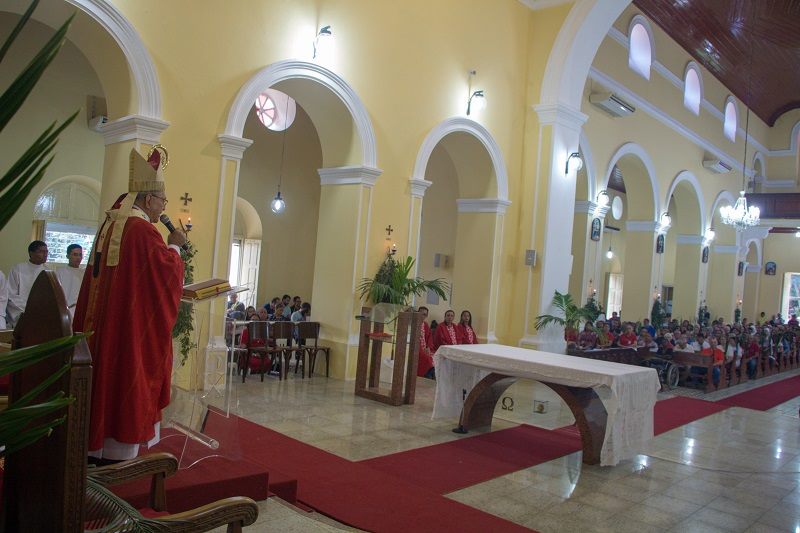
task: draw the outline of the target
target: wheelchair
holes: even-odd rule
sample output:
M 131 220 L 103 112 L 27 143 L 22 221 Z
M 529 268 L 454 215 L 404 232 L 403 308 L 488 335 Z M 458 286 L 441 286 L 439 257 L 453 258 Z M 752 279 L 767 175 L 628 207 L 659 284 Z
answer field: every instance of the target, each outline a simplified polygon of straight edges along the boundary
M 656 369 L 658 374 L 659 380 L 663 388 L 669 390 L 677 387 L 680 379 L 680 366 L 672 362 L 670 356 L 653 353 L 652 355 L 641 362 L 642 366 Z

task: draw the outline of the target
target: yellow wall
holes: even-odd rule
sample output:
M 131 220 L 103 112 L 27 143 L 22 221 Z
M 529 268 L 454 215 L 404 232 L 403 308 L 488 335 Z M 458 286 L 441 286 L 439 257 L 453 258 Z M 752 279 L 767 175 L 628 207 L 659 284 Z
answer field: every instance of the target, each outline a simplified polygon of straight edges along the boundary
M 55 120 L 61 122 L 75 111 L 81 110 L 74 121 L 62 134 L 55 150 L 56 156 L 42 179 L 0 234 L 0 247 L 5 251 L 0 261 L 0 270 L 7 273 L 14 264 L 28 259 L 27 249 L 31 235 L 31 223 L 37 198 L 55 179 L 70 175 L 82 175 L 99 181 L 103 171 L 104 148 L 102 136 L 87 127 L 86 112 L 86 95 L 103 96 L 103 90 L 92 67 L 80 51 L 69 40 L 43 76 L 18 113 L 3 130 L 0 150 L 3 172 L 24 153 L 41 133 Z M 16 41 L 11 51 L 3 60 L 3 67 L 0 71 L 0 85 L 6 88 L 51 34 L 52 30 L 33 20 Z M 16 22 L 16 16 L 0 12 L 0 35 L 8 35 Z
M 770 234 L 764 241 L 762 269 L 759 274 L 760 282 L 757 312 L 765 312 L 768 319 L 773 314 L 781 312 L 784 276 L 788 272 L 800 272 L 800 240 L 792 234 Z M 776 275 L 768 276 L 764 274 L 764 266 L 771 261 L 776 263 Z
M 269 206 L 277 191 L 280 170 L 283 133 L 267 130 L 253 113 L 247 119 L 244 136 L 255 141 L 246 151 L 240 168 L 238 196 L 250 202 L 258 212 L 262 225 L 262 241 L 257 302 L 263 304 L 275 296 L 279 297 L 286 293 L 301 296 L 304 301 L 310 301 L 313 281 L 320 194 L 320 178 L 316 170 L 322 166 L 322 155 L 317 134 L 306 112 L 298 104 L 296 119 L 286 131 L 286 145 L 281 191 L 286 203 L 285 211 L 280 214 L 273 213 Z

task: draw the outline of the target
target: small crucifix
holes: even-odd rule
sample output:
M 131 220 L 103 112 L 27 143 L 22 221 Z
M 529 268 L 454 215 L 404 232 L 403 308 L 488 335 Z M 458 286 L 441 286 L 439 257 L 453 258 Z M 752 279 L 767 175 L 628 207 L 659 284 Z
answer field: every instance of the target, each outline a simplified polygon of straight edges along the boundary
M 184 195 L 179 198 L 183 203 L 184 207 L 188 206 L 188 203 L 192 201 L 193 199 L 190 197 L 188 192 L 187 191 Z
M 391 234 L 394 230 L 390 224 L 385 230 L 387 233 L 387 238 L 391 238 Z

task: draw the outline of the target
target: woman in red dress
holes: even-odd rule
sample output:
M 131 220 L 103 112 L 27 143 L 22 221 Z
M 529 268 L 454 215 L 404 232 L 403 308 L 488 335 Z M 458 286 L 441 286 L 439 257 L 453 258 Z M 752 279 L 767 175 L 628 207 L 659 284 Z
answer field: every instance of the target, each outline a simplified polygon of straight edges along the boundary
M 455 316 L 454 311 L 448 310 L 444 316 L 444 321 L 438 325 L 433 336 L 433 347 L 434 353 L 441 345 L 455 345 L 460 343 L 456 326 L 453 322 Z
M 421 306 L 417 311 L 423 314 L 423 320 L 420 329 L 420 333 L 418 357 L 418 365 L 417 376 L 435 379 L 433 356 L 431 349 L 432 347 L 432 342 L 430 326 L 426 322 L 428 314 L 428 307 Z
M 459 323 L 456 327 L 458 338 L 460 344 L 478 344 L 478 340 L 474 330 L 471 325 L 471 312 L 465 309 L 461 314 Z

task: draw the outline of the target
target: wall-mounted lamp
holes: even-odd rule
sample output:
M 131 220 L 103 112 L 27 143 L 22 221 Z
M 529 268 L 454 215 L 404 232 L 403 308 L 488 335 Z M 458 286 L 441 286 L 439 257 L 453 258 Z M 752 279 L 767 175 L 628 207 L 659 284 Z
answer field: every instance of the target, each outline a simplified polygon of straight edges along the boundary
M 565 171 L 565 175 L 569 174 L 572 169 L 576 172 L 580 171 L 583 167 L 583 161 L 581 157 L 579 152 L 573 152 L 569 154 L 566 162 Z M 576 163 L 571 163 L 574 159 Z
M 486 104 L 484 90 L 477 90 L 472 92 L 468 100 L 467 110 L 466 113 L 468 117 L 471 113 L 473 105 L 473 99 L 474 103 L 475 109 L 479 111 L 485 108 Z
M 610 201 L 610 197 L 607 191 L 604 189 L 599 192 L 597 196 L 596 201 L 598 207 L 604 207 L 609 205 Z
M 662 227 L 663 228 L 667 228 L 671 226 L 671 221 L 672 223 L 671 217 L 668 212 L 664 212 L 661 216 L 660 219 L 660 223 Z
M 316 59 L 320 48 L 321 43 L 320 40 L 327 38 L 332 37 L 332 32 L 330 24 L 325 26 L 321 27 L 315 37 L 313 44 L 313 54 L 312 59 Z
M 798 230 L 795 234 L 796 239 L 797 238 L 800 238 L 800 230 Z
M 178 219 L 185 233 L 189 233 L 192 229 L 193 226 L 191 216 L 189 216 L 185 224 L 183 222 L 180 218 Z
M 715 236 L 715 232 L 713 228 L 710 228 L 706 230 L 704 235 L 704 239 L 706 243 L 710 243 L 714 240 Z

